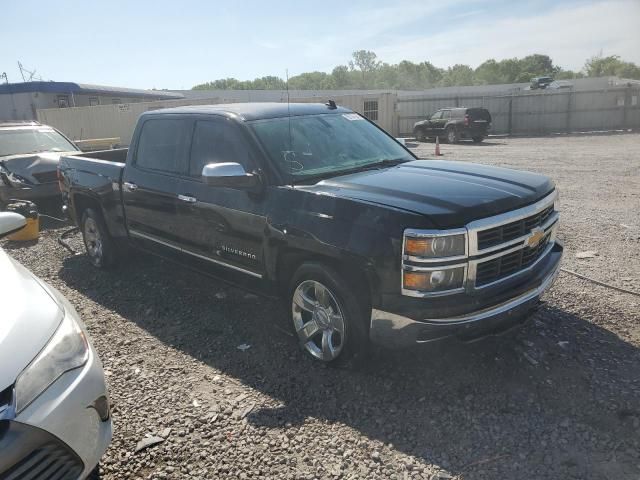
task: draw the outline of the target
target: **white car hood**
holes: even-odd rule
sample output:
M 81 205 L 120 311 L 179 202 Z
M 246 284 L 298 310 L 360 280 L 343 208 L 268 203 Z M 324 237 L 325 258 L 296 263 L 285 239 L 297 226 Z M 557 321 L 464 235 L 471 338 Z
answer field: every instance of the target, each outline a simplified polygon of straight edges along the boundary
M 64 315 L 64 311 L 47 291 L 39 279 L 0 248 L 0 391 L 12 385 L 22 371 L 35 357 L 46 344 L 58 327 Z

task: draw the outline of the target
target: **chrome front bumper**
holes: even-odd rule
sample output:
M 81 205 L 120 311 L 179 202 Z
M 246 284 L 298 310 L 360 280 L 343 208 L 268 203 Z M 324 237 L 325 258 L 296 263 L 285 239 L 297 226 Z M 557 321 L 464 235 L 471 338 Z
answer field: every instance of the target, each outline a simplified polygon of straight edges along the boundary
M 372 309 L 370 329 L 370 338 L 372 342 L 386 347 L 395 348 L 429 342 L 451 336 L 455 336 L 468 341 L 504 331 L 525 321 L 533 308 L 537 306 L 544 292 L 552 286 L 560 270 L 559 261 L 542 281 L 539 286 L 497 305 L 467 314 L 459 316 L 443 318 L 426 318 L 419 321 L 403 316 L 377 309 Z

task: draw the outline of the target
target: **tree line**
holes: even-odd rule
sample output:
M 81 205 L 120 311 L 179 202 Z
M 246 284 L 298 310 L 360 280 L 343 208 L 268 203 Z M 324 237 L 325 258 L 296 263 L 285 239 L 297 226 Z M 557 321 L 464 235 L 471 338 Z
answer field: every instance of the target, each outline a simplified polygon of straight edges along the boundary
M 352 53 L 352 58 L 347 65 L 336 66 L 331 73 L 317 71 L 301 73 L 289 79 L 289 88 L 305 90 L 356 89 L 384 89 L 417 90 L 439 87 L 481 85 L 529 82 L 533 77 L 549 75 L 558 80 L 564 80 L 587 77 L 616 76 L 640 80 L 640 67 L 633 63 L 624 61 L 617 55 L 606 56 L 596 55 L 586 60 L 584 67 L 581 71 L 566 70 L 555 64 L 548 55 L 536 54 L 523 57 L 500 60 L 489 59 L 474 69 L 467 65 L 459 64 L 446 68 L 438 68 L 428 61 L 416 63 L 405 60 L 395 64 L 381 62 L 373 51 L 361 50 Z M 282 90 L 286 88 L 285 80 L 276 76 L 267 76 L 251 80 L 238 80 L 234 78 L 219 79 L 194 86 L 194 90 L 228 89 L 243 90 Z

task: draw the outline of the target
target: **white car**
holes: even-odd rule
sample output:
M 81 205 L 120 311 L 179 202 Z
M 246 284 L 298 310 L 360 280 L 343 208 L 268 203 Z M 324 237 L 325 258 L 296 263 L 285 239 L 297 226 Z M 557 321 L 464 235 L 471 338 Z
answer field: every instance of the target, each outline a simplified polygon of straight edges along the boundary
M 111 440 L 112 430 L 109 401 L 101 363 L 89 340 L 85 327 L 72 306 L 58 291 L 38 278 L 0 249 L 0 480 L 33 479 L 83 479 L 97 474 L 97 465 Z M 0 237 L 25 226 L 25 219 L 17 213 L 0 212 Z

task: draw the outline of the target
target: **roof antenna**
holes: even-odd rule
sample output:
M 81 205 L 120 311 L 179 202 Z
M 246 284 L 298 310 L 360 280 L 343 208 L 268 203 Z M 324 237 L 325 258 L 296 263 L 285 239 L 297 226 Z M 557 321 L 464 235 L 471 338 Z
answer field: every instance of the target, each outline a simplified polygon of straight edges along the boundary
M 291 157 L 295 156 L 294 155 L 292 144 L 293 144 L 292 136 L 291 123 L 290 99 L 289 86 L 289 80 L 288 69 L 286 69 L 286 84 L 287 100 L 288 122 L 289 144 L 289 150 L 286 154 L 287 163 L 289 167 L 290 178 L 290 182 L 292 187 L 294 186 L 292 166 L 292 161 Z
M 334 100 L 328 100 L 325 105 L 330 109 L 332 110 L 337 109 L 337 106 Z

